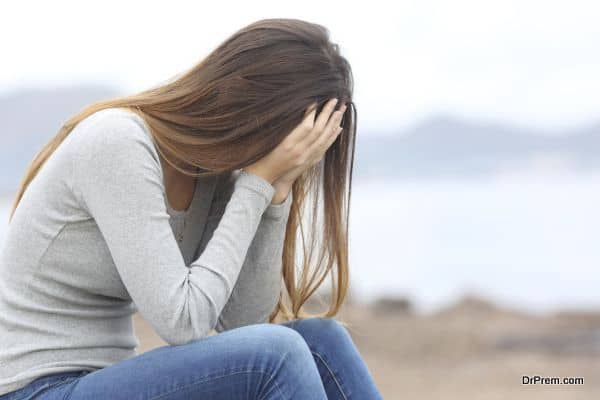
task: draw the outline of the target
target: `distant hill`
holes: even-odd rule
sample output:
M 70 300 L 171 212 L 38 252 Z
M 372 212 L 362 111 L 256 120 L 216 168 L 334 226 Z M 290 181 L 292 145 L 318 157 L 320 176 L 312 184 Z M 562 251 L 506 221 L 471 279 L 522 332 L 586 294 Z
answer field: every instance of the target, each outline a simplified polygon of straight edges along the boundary
M 408 178 L 412 179 L 451 178 L 469 179 L 487 176 L 500 169 L 533 163 L 537 160 L 550 160 L 560 166 L 583 170 L 600 169 L 600 123 L 551 136 L 542 132 L 530 131 L 507 125 L 478 123 L 449 116 L 435 116 L 393 136 L 379 134 L 375 131 L 360 131 L 360 114 L 355 159 L 354 175 L 357 179 L 374 178 Z M 96 101 L 120 95 L 117 89 L 104 86 L 82 86 L 41 90 L 27 89 L 0 96 L 0 194 L 15 192 L 26 167 L 40 147 L 53 137 L 66 119 L 85 106 Z
M 24 89 L 0 96 L 0 172 L 0 194 L 15 192 L 28 164 L 45 143 L 55 135 L 66 119 L 90 103 L 116 96 L 121 94 L 117 90 L 104 86 L 79 86 L 77 87 L 41 90 L 37 89 Z
M 396 178 L 469 178 L 484 177 L 500 169 L 533 164 L 540 160 L 550 165 L 578 170 L 600 169 L 600 122 L 586 127 L 551 135 L 538 131 L 530 131 L 508 125 L 476 123 L 447 116 L 436 116 L 394 136 L 374 136 L 358 134 L 355 158 L 357 176 Z

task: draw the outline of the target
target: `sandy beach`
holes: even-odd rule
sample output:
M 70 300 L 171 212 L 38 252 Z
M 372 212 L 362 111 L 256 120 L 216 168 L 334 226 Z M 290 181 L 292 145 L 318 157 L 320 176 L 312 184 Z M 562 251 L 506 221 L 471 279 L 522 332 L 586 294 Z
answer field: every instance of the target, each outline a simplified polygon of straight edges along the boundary
M 565 312 L 542 316 L 526 314 L 511 310 L 502 309 L 482 299 L 468 297 L 435 314 L 421 315 L 413 312 L 409 302 L 403 300 L 383 299 L 370 305 L 347 303 L 338 316 L 348 323 L 348 330 L 364 358 L 385 399 L 507 399 L 574 399 L 598 399 L 600 394 L 600 312 Z M 166 345 L 153 331 L 140 315 L 136 314 L 134 319 L 136 331 L 141 343 L 138 352 L 142 353 L 156 347 Z M 523 376 L 536 377 L 583 377 L 583 384 L 523 384 Z

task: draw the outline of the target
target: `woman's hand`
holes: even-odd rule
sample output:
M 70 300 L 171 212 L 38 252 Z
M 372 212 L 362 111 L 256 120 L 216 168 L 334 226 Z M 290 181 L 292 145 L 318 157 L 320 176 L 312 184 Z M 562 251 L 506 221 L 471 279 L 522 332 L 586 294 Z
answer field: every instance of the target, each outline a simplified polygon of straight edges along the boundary
M 290 187 L 297 178 L 299 176 L 309 168 L 313 166 L 321 160 L 327 150 L 336 139 L 342 129 L 339 125 L 343 116 L 346 106 L 345 104 L 329 118 L 336 104 L 334 101 L 329 109 L 323 109 L 313 127 L 314 131 L 308 135 L 312 134 L 315 141 L 308 151 L 307 158 L 303 161 L 277 178 L 274 184 L 283 185 L 289 185 Z M 311 121 L 314 120 L 314 112 L 311 112 L 307 115 L 311 115 Z M 313 132 L 322 132 L 319 137 Z
M 262 177 L 274 185 L 277 191 L 272 203 L 280 203 L 281 197 L 285 199 L 295 179 L 307 169 L 316 164 L 335 140 L 342 129 L 339 125 L 346 107 L 345 103 L 339 110 L 333 112 L 338 99 L 333 99 L 328 102 L 315 121 L 316 104 L 314 103 L 308 108 L 303 119 L 299 125 L 287 135 L 285 139 L 268 154 L 256 162 L 244 168 L 248 172 L 253 173 Z

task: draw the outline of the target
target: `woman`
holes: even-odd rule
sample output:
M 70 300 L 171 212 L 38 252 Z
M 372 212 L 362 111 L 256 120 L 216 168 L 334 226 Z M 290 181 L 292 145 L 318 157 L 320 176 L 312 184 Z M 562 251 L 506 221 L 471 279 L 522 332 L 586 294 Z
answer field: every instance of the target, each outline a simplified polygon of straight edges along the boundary
M 372 399 L 381 397 L 346 328 L 334 318 L 347 295 L 348 271 L 346 183 L 351 183 L 356 114 L 349 114 L 352 95 L 351 69 L 322 26 L 294 19 L 265 19 L 237 31 L 195 67 L 168 83 L 136 95 L 95 103 L 71 118 L 33 160 L 18 190 L 0 263 L 0 400 L 13 399 Z M 312 262 L 314 242 L 303 239 L 305 260 L 299 269 L 294 248 L 303 204 L 309 193 L 315 207 L 323 203 L 323 222 L 312 219 L 312 236 L 322 226 L 318 258 Z M 168 345 L 137 355 L 131 316 L 138 311 Z M 331 272 L 333 299 L 326 314 L 306 314 L 303 305 Z

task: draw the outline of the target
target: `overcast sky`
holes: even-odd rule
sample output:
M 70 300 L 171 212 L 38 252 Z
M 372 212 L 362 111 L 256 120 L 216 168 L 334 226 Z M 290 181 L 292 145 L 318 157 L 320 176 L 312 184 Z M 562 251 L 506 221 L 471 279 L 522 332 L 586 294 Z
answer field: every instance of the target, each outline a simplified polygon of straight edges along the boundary
M 112 84 L 127 93 L 141 90 L 165 80 L 194 64 L 236 30 L 258 19 L 276 17 L 294 17 L 325 25 L 353 67 L 357 108 L 361 126 L 390 132 L 435 113 L 444 112 L 481 120 L 489 119 L 548 129 L 557 129 L 599 120 L 600 66 L 600 1 L 461 0 L 445 1 L 309 1 L 295 2 L 273 1 L 230 2 L 170 1 L 99 1 L 95 3 L 79 1 L 19 1 L 4 3 L 0 23 L 1 59 L 0 68 L 0 94 L 23 87 L 43 87 L 90 82 Z

